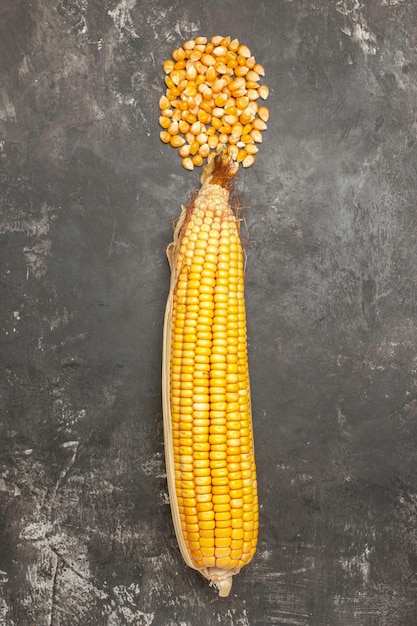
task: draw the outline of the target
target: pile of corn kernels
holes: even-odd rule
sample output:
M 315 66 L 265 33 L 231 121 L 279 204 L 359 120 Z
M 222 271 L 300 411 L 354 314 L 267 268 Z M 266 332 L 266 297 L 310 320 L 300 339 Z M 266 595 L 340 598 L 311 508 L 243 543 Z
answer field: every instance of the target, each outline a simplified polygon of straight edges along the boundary
M 171 59 L 166 60 L 163 65 L 165 74 L 166 94 L 160 98 L 159 105 L 161 112 L 159 123 L 163 129 L 159 135 L 162 141 L 178 149 L 184 168 L 191 170 L 200 165 L 212 154 L 222 150 L 243 167 L 250 167 L 255 161 L 255 156 L 258 151 L 257 144 L 262 142 L 262 131 L 266 129 L 269 116 L 268 107 L 258 104 L 258 99 L 265 100 L 270 92 L 268 86 L 260 82 L 265 73 L 263 66 L 256 62 L 248 47 L 229 37 L 213 36 L 210 41 L 205 37 L 200 37 L 184 42 L 182 46 L 173 50 Z

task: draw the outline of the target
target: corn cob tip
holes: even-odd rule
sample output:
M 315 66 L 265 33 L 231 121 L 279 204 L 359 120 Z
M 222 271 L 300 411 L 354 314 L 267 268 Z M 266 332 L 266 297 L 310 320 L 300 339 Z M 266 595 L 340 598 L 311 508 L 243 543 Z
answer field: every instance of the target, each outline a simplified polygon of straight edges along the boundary
M 230 569 L 224 569 L 212 567 L 213 568 L 206 568 L 200 572 L 209 580 L 211 586 L 215 586 L 218 591 L 220 597 L 228 597 L 232 588 L 233 576 L 239 572 L 241 568 L 237 567 Z
M 232 585 L 232 576 L 227 576 L 227 578 L 225 578 L 219 581 L 213 583 L 216 587 L 218 591 L 219 595 L 219 597 L 228 597 L 230 593 Z

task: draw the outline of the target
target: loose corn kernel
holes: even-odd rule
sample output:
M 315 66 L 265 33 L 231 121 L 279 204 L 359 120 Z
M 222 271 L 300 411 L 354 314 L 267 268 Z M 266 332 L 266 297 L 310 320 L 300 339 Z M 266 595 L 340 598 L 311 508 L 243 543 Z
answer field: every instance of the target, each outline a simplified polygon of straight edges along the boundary
M 262 131 L 266 129 L 267 127 L 266 123 L 259 117 L 255 119 L 254 118 L 252 125 L 253 129 L 260 131 Z
M 255 156 L 253 154 L 249 154 L 243 159 L 242 164 L 242 166 L 246 168 L 251 166 L 254 164 L 255 160 Z
M 163 143 L 169 143 L 171 139 L 171 136 L 169 132 L 167 131 L 161 131 L 160 134 L 160 139 L 161 139 Z
M 260 106 L 258 110 L 258 114 L 262 121 L 267 122 L 269 118 L 269 109 L 265 106 Z
M 269 88 L 268 86 L 263 84 L 259 88 L 259 95 L 262 99 L 266 100 L 269 94 Z
M 240 45 L 238 48 L 238 54 L 247 59 L 248 58 L 251 56 L 251 53 L 248 47 L 244 45 Z
M 182 159 L 182 164 L 184 168 L 188 170 L 192 170 L 194 169 L 194 165 L 191 158 L 187 157 Z
M 201 154 L 195 154 L 197 155 L 193 156 L 192 161 L 195 166 L 201 166 L 203 163 L 203 156 L 202 158 Z
M 172 135 L 170 141 L 171 146 L 175 148 L 178 148 L 182 146 L 185 142 L 185 140 L 182 136 L 178 135 Z
M 184 145 L 180 146 L 179 151 L 180 156 L 184 158 L 189 156 L 190 154 L 190 145 L 188 144 L 182 144 Z
M 262 141 L 262 135 L 260 131 L 255 129 L 253 130 L 252 130 L 250 134 L 253 139 L 256 143 L 261 143 Z
M 170 126 L 171 122 L 170 118 L 169 118 L 165 116 L 160 116 L 159 119 L 160 126 L 165 129 L 166 129 Z

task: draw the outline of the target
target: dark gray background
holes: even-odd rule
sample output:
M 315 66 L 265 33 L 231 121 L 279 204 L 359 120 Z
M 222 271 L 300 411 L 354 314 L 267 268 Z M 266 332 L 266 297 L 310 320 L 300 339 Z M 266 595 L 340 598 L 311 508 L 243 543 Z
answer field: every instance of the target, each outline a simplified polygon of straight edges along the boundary
M 0 624 L 10 626 L 268 626 L 411 626 L 417 624 L 417 446 L 416 266 L 417 120 L 417 4 L 412 0 L 171 0 L 0 0 L 0 272 L 1 408 Z M 256 165 L 238 176 L 237 184 L 246 224 L 248 330 L 261 513 L 259 547 L 255 560 L 236 578 L 230 599 L 220 599 L 201 577 L 183 564 L 174 539 L 166 490 L 161 413 L 161 335 L 169 278 L 165 252 L 180 205 L 198 185 L 200 170 L 186 173 L 175 150 L 159 142 L 158 101 L 164 89 L 161 65 L 176 45 L 195 35 L 229 34 L 247 44 L 266 68 L 271 118 Z

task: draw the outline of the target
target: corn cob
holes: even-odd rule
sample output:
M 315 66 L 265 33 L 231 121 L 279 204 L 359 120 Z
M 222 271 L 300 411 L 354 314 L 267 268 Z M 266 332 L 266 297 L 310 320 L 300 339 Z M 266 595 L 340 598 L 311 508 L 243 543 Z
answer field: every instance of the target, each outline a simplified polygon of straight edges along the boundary
M 168 485 L 173 521 L 180 550 L 186 564 L 197 570 L 219 589 L 219 596 L 228 596 L 233 576 L 252 559 L 256 548 L 258 525 L 257 487 L 253 443 L 246 335 L 243 256 L 239 232 L 239 221 L 229 202 L 229 188 L 235 165 L 220 154 L 211 160 L 203 172 L 202 186 L 191 207 L 183 209 L 167 253 L 171 268 L 171 281 L 164 326 L 163 383 L 164 438 Z

